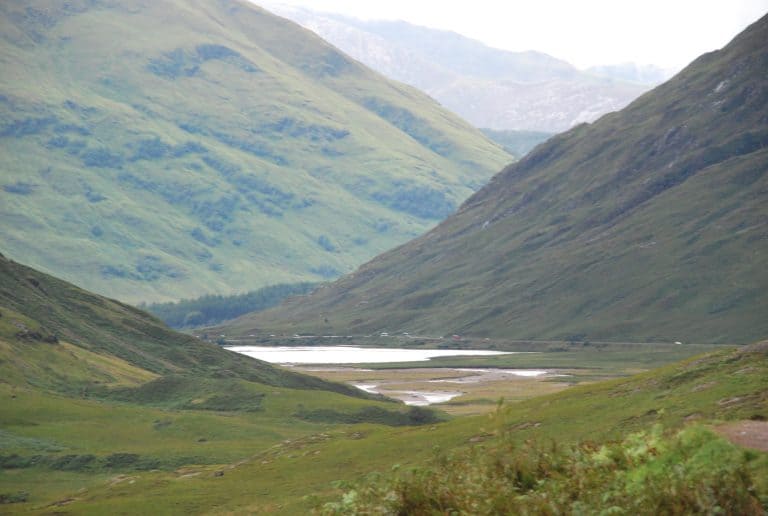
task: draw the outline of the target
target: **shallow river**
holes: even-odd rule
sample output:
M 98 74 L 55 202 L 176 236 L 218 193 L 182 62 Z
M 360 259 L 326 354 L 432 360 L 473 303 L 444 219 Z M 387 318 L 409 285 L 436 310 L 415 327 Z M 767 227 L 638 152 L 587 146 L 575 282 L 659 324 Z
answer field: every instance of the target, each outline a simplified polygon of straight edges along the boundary
M 413 362 L 426 361 L 434 357 L 455 356 L 503 355 L 512 353 L 486 350 L 465 350 L 374 348 L 368 348 L 352 346 L 290 346 L 280 347 L 258 346 L 228 346 L 227 349 L 249 356 L 272 363 L 281 364 L 353 364 L 372 363 Z
M 452 356 L 478 356 L 505 355 L 515 353 L 486 350 L 368 348 L 353 346 L 286 346 L 280 347 L 258 346 L 228 346 L 227 349 L 268 362 L 288 366 L 295 366 L 305 372 L 337 381 L 344 381 L 367 392 L 378 393 L 401 400 L 410 405 L 426 405 L 446 402 L 477 387 L 470 384 L 486 384 L 516 377 L 536 378 L 549 375 L 549 371 L 512 369 L 444 368 L 429 368 L 429 363 L 417 370 L 391 370 L 387 373 L 380 372 L 376 374 L 391 375 L 396 378 L 373 378 L 374 371 L 348 366 L 354 364 L 409 362 L 427 362 L 432 358 Z M 343 367 L 316 367 L 317 364 L 345 365 Z M 434 372 L 423 378 L 412 378 L 408 375 L 424 376 L 426 370 Z M 403 383 L 419 387 L 416 389 L 403 387 Z

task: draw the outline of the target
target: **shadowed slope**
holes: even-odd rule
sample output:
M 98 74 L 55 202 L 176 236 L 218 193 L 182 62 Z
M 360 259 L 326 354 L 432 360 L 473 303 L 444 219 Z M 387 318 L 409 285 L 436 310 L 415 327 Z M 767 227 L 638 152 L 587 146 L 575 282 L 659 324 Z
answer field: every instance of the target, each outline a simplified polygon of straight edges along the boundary
M 265 327 L 271 331 L 342 332 L 400 331 L 523 338 L 570 337 L 651 341 L 748 342 L 768 334 L 768 275 L 764 266 L 768 247 L 768 173 L 768 17 L 762 18 L 720 51 L 703 55 L 673 79 L 638 99 L 625 109 L 552 138 L 517 163 L 509 166 L 463 205 L 458 212 L 426 235 L 384 254 L 326 288 L 266 313 L 239 319 L 227 329 L 242 332 Z

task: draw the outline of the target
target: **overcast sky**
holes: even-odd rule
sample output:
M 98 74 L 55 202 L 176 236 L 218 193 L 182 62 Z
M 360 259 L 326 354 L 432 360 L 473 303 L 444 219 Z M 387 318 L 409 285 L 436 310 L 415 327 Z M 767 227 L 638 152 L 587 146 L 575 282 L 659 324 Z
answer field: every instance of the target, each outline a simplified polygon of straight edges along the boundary
M 516 51 L 538 50 L 568 61 L 579 67 L 630 62 L 680 69 L 702 53 L 722 47 L 748 25 L 768 12 L 768 0 L 602 0 L 279 0 L 280 3 L 306 7 L 314 10 L 339 13 L 364 19 L 399 19 L 420 25 L 449 30 L 480 40 L 493 47 Z

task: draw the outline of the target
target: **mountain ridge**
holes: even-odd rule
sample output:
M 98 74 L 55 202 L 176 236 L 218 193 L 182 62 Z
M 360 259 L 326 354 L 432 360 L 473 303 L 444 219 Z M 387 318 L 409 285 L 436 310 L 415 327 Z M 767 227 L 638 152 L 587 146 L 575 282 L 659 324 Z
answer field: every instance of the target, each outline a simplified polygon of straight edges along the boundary
M 578 123 L 593 120 L 604 113 L 620 109 L 649 87 L 638 83 L 581 71 L 565 61 L 537 51 L 512 52 L 492 48 L 478 41 L 454 32 L 417 26 L 403 21 L 361 20 L 340 15 L 269 3 L 266 7 L 314 31 L 360 61 L 388 76 L 421 89 L 458 114 L 478 127 L 500 130 L 528 130 L 555 132 L 566 130 Z
M 117 2 L 76 1 L 61 5 L 46 0 L 5 2 L 0 9 L 0 62 L 7 72 L 0 76 L 0 191 L 4 253 L 96 291 L 131 302 L 174 300 L 207 294 L 229 294 L 276 283 L 327 280 L 435 224 L 512 157 L 482 134 L 415 89 L 386 80 L 297 25 L 242 1 L 139 2 L 127 7 Z
M 768 164 L 768 88 L 762 71 L 768 66 L 768 16 L 756 22 L 721 50 L 703 55 L 667 83 L 640 97 L 625 109 L 553 137 L 518 162 L 507 167 L 461 206 L 457 213 L 426 234 L 380 256 L 335 283 L 305 298 L 250 318 L 244 316 L 226 329 L 237 332 L 255 328 L 294 332 L 345 331 L 355 332 L 400 331 L 516 338 L 569 337 L 649 341 L 750 342 L 766 335 L 768 327 L 760 315 L 768 310 L 762 291 L 768 286 L 760 258 L 765 252 L 765 199 Z M 321 317 L 330 321 L 327 330 L 321 323 Z

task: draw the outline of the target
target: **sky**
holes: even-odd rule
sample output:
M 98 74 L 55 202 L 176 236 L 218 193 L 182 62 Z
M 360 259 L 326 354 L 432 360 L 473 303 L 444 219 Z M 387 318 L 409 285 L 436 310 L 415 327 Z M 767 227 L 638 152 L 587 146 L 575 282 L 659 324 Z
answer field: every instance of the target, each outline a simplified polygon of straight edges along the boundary
M 414 24 L 454 31 L 481 41 L 492 47 L 515 51 L 537 50 L 565 60 L 581 68 L 596 65 L 630 62 L 652 64 L 677 71 L 701 54 L 722 47 L 747 26 L 768 12 L 768 0 L 589 0 L 279 0 L 280 3 L 305 7 L 313 10 L 338 13 L 363 19 L 403 20 Z

